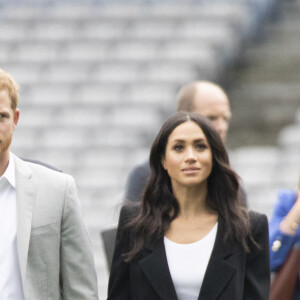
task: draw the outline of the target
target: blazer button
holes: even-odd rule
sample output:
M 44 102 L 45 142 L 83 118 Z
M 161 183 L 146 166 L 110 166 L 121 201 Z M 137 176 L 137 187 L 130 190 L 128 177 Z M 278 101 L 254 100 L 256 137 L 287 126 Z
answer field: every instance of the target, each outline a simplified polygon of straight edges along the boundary
M 273 252 L 277 252 L 281 246 L 282 245 L 280 240 L 275 240 L 273 243 L 272 248 L 271 248 Z

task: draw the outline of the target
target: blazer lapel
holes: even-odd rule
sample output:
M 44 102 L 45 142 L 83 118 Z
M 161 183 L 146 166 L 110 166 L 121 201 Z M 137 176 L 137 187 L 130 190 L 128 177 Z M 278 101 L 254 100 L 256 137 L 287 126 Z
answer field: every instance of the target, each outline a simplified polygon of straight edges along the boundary
M 146 257 L 142 259 L 139 263 L 146 277 L 161 299 L 169 299 L 176 300 L 177 298 L 176 292 L 173 283 L 168 266 L 166 254 L 163 239 L 160 239 L 155 245 L 147 247 L 152 253 Z
M 224 231 L 223 229 L 225 225 L 222 221 L 219 221 L 218 229 L 215 243 L 208 266 L 206 272 L 200 292 L 198 299 L 205 300 L 212 300 L 217 299 L 218 296 L 222 291 L 235 273 L 236 272 L 236 268 L 226 261 L 226 257 L 233 255 L 233 253 L 238 251 L 236 245 L 225 245 L 223 242 Z
M 17 241 L 21 272 L 23 282 L 25 285 L 25 278 L 29 245 L 30 236 L 31 232 L 31 226 L 33 211 L 34 204 L 36 191 L 36 184 L 34 184 L 33 175 L 31 170 L 26 163 L 19 159 L 19 158 L 15 156 L 16 182 L 16 188 L 17 210 Z

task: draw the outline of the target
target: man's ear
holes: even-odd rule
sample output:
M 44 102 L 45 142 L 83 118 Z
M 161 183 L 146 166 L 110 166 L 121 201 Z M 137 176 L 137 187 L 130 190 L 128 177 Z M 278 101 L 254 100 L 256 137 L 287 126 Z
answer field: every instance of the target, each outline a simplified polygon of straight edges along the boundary
M 14 112 L 14 117 L 13 115 L 14 119 L 14 129 L 15 129 L 19 120 L 20 110 L 18 109 L 17 108 Z

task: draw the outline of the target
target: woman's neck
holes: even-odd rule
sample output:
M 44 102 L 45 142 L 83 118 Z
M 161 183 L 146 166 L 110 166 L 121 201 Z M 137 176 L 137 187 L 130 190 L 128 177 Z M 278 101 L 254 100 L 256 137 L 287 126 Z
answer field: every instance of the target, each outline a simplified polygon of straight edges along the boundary
M 173 186 L 173 192 L 179 204 L 179 216 L 188 219 L 200 214 L 209 212 L 211 210 L 207 208 L 206 202 L 207 192 L 207 184 L 199 185 L 192 187 L 187 187 Z

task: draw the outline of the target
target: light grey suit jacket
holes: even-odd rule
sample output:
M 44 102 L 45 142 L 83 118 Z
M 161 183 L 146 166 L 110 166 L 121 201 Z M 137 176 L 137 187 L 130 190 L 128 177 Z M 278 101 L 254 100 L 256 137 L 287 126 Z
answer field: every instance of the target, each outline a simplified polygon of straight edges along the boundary
M 25 298 L 27 300 L 98 300 L 97 285 L 97 280 L 91 243 L 83 219 L 73 178 L 68 175 L 54 171 L 42 166 L 24 161 L 15 156 L 16 182 L 17 212 L 18 217 L 17 234 L 18 251 Z

